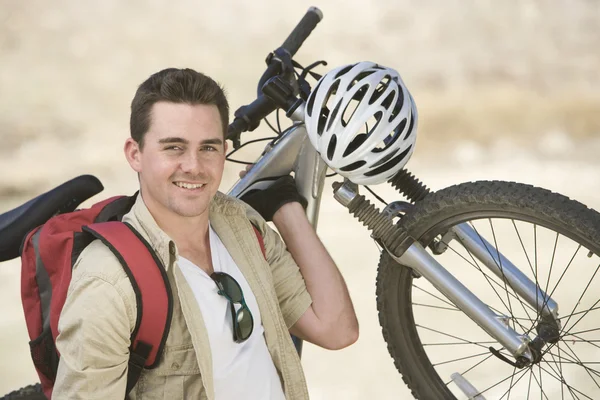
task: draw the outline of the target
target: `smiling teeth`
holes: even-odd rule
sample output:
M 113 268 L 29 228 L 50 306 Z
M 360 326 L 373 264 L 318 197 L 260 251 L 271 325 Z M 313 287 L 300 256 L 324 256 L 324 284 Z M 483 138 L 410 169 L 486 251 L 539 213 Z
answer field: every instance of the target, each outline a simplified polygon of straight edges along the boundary
M 195 189 L 203 187 L 206 184 L 191 184 L 180 182 L 175 182 L 175 186 L 176 185 L 179 187 L 189 189 Z

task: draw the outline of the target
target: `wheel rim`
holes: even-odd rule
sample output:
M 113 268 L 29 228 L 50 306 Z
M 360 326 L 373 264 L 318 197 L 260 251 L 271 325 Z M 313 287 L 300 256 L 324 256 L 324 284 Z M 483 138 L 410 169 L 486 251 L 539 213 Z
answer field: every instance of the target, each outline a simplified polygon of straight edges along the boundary
M 457 398 L 465 397 L 449 376 L 455 372 L 460 373 L 488 399 L 547 398 L 600 399 L 600 363 L 594 360 L 600 360 L 600 263 L 597 247 L 559 226 L 524 215 L 514 218 L 516 214 L 499 211 L 479 211 L 447 220 L 419 235 L 422 243 L 428 244 L 451 226 L 467 220 L 475 230 L 495 246 L 559 304 L 559 316 L 562 326 L 558 343 L 544 345 L 542 360 L 537 364 L 521 369 L 509 365 L 492 354 L 488 349 L 491 345 L 512 361 L 512 356 L 424 279 L 413 279 L 412 311 L 418 336 L 429 359 L 440 379 Z M 537 335 L 536 328 L 539 324 L 539 313 L 518 296 L 509 286 L 488 269 L 457 242 L 453 241 L 446 252 L 438 257 L 440 262 L 495 312 L 507 316 L 506 322 L 519 333 L 529 333 L 531 340 Z

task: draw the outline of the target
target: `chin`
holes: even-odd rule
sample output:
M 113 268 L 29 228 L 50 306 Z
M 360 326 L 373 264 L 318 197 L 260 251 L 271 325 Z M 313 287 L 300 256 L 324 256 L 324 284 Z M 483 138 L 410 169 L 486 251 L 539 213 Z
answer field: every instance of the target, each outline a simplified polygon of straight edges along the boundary
M 181 216 L 186 217 L 196 217 L 201 215 L 208 211 L 209 202 L 200 201 L 195 204 L 185 204 L 177 203 L 173 204 L 173 207 L 170 207 L 172 211 Z

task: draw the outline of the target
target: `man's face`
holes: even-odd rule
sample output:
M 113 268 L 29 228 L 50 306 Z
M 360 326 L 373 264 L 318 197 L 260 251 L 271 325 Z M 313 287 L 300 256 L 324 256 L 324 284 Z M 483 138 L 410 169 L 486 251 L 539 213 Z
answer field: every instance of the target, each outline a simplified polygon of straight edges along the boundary
M 224 168 L 226 145 L 224 141 L 220 116 L 217 107 L 213 105 L 194 105 L 165 102 L 158 102 L 152 106 L 150 127 L 144 138 L 144 147 L 140 150 L 134 139 L 128 139 L 125 148 L 126 155 L 133 169 L 139 173 L 141 190 L 144 200 L 150 211 L 159 215 L 163 218 L 168 216 L 197 217 L 207 212 L 210 201 L 217 191 L 221 181 Z

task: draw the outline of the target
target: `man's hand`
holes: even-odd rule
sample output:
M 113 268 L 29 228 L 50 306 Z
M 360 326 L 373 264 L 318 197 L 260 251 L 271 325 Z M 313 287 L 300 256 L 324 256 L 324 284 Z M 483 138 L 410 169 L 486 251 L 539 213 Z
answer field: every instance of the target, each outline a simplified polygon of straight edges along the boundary
M 294 180 L 289 174 L 278 179 L 270 186 L 266 189 L 262 190 L 251 190 L 240 198 L 257 211 L 267 221 L 272 221 L 274 215 L 283 205 L 294 202 L 300 203 L 304 209 L 307 205 L 307 200 L 298 193 Z

